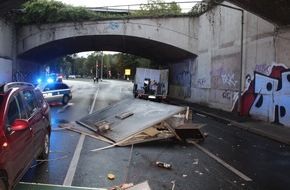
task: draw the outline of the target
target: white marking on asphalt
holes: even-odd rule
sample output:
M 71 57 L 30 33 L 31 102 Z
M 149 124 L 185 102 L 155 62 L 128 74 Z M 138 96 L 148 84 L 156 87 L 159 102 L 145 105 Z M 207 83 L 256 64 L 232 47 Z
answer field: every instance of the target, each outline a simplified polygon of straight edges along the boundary
M 71 162 L 66 176 L 64 181 L 63 185 L 71 186 L 72 184 L 73 179 L 77 166 L 80 155 L 83 145 L 85 137 L 85 135 L 83 134 L 81 135 L 79 140 L 74 154 Z
M 116 144 L 112 144 L 114 145 L 111 145 L 104 147 L 99 148 L 91 150 L 90 151 L 94 152 L 106 149 L 111 148 L 116 146 Z
M 94 97 L 93 104 L 92 103 L 91 108 L 89 114 L 91 114 L 93 112 L 95 105 L 98 94 L 99 90 L 99 87 L 96 92 Z
M 189 140 L 186 141 L 194 145 L 199 149 L 201 150 L 208 155 L 221 164 L 242 178 L 246 181 L 252 181 L 252 179 L 251 179 L 242 173 L 231 166 L 222 160 L 218 157 L 213 154 L 206 149 L 196 143 L 196 142 Z
M 69 103 L 56 111 L 59 112 L 57 113 L 65 111 L 67 107 L 74 105 L 74 103 Z
M 93 190 L 106 190 L 108 189 L 100 188 L 96 188 L 86 187 L 72 186 L 58 185 L 52 184 L 36 183 L 20 182 L 19 181 L 20 186 L 21 184 L 26 185 L 37 186 L 42 187 L 40 186 L 49 187 L 52 189 L 54 189 L 54 187 L 70 187 L 74 189 L 78 189 Z

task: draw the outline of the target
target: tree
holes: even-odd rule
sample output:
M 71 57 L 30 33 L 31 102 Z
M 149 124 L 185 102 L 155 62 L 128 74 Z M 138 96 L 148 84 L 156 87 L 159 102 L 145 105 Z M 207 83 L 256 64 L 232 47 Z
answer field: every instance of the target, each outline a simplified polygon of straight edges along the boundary
M 164 1 L 160 0 L 150 0 L 148 3 L 140 6 L 140 10 L 135 11 L 132 15 L 135 16 L 154 16 L 171 15 L 177 15 L 181 14 L 181 9 L 180 7 L 176 2 L 166 3 Z
M 52 1 L 44 0 L 33 0 L 23 4 L 22 10 L 14 10 L 10 12 L 6 15 L 6 19 L 14 23 L 19 24 L 37 24 L 52 23 L 69 21 L 72 22 L 79 22 L 92 20 L 98 17 L 100 15 L 95 12 L 84 7 L 74 7 L 63 3 L 58 1 L 50 0 Z

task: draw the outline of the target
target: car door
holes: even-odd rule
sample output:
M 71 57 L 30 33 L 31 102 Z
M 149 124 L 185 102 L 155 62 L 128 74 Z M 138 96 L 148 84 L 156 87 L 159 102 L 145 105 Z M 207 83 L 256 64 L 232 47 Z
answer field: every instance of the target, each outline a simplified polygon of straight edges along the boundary
M 37 101 L 37 97 L 35 91 L 33 90 L 28 89 L 23 91 L 24 99 L 25 99 L 26 107 L 28 111 L 28 122 L 31 129 L 32 136 L 33 142 L 33 154 L 35 158 L 36 158 L 38 154 L 42 149 L 42 144 L 44 139 L 45 131 L 44 118 L 40 107 L 39 106 L 39 102 Z
M 5 115 L 6 140 L 8 145 L 5 153 L 0 156 L 5 156 L 5 160 L 7 169 L 9 173 L 9 183 L 14 183 L 15 180 L 19 178 L 26 169 L 31 161 L 33 153 L 33 140 L 32 136 L 33 136 L 31 129 L 29 128 L 19 131 L 11 131 L 11 127 L 15 120 L 16 119 L 27 119 L 27 115 L 22 99 L 20 92 L 16 94 L 11 96 L 10 101 L 9 99 L 7 109 Z

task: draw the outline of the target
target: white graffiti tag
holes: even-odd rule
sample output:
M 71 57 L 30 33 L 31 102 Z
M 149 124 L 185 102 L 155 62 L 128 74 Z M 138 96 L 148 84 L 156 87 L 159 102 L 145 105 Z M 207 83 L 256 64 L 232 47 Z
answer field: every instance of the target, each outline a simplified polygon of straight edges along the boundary
M 231 74 L 224 74 L 220 77 L 222 77 L 223 84 L 227 84 L 231 86 L 231 85 L 236 86 L 236 83 L 239 81 L 235 80 L 234 79 L 234 74 L 230 75 Z

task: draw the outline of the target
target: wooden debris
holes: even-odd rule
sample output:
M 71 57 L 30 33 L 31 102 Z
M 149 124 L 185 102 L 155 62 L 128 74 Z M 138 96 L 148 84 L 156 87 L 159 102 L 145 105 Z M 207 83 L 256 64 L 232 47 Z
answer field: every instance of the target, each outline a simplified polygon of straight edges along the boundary
M 129 117 L 133 115 L 135 113 L 129 112 L 125 112 L 119 115 L 116 115 L 115 117 L 122 120 Z

